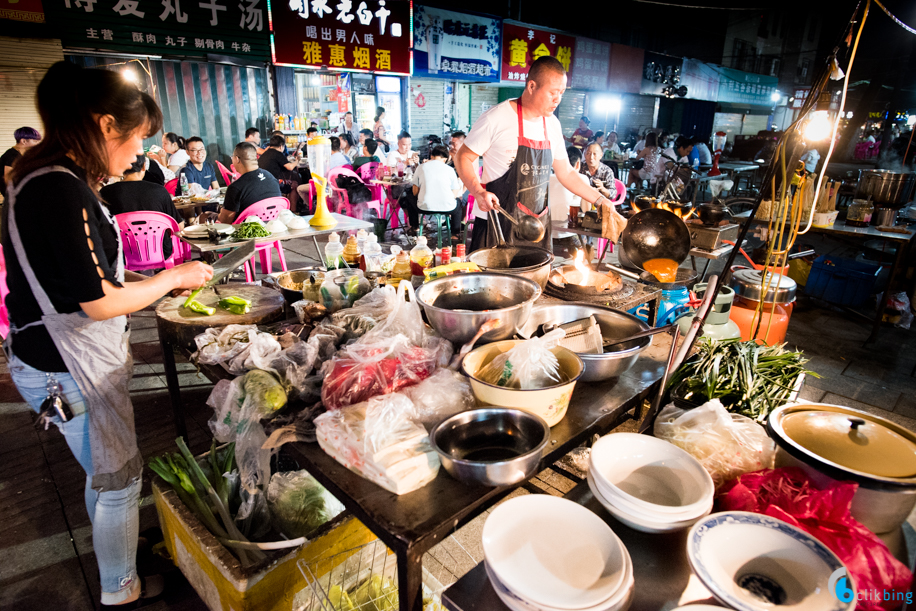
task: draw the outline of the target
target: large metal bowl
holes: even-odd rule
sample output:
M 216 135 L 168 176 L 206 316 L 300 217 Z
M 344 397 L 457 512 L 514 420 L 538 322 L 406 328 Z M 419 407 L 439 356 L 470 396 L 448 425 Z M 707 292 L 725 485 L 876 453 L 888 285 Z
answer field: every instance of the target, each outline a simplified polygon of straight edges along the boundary
M 468 261 L 477 264 L 483 271 L 499 272 L 523 277 L 535 281 L 543 291 L 547 283 L 552 263 L 555 257 L 552 253 L 537 247 L 507 245 L 493 248 L 478 250 L 468 255 Z
M 550 438 L 550 430 L 546 422 L 540 417 L 520 410 L 492 407 L 485 407 L 467 411 L 450 417 L 434 426 L 429 436 L 432 446 L 439 455 L 441 463 L 447 472 L 460 481 L 487 486 L 508 486 L 522 481 L 536 474 L 544 449 Z
M 417 300 L 423 309 L 431 326 L 444 337 L 460 346 L 474 337 L 482 325 L 488 320 L 497 319 L 501 322 L 499 327 L 485 334 L 477 342 L 481 344 L 511 338 L 528 317 L 534 302 L 541 294 L 541 289 L 533 280 L 508 274 L 484 272 L 452 275 L 425 283 L 416 292 Z
M 624 338 L 650 328 L 643 321 L 630 314 L 604 306 L 575 302 L 558 304 L 544 304 L 533 308 L 527 321 L 521 329 L 522 336 L 528 337 L 537 330 L 540 325 L 550 323 L 558 325 L 589 317 L 594 316 L 604 339 Z M 651 344 L 653 338 L 647 337 L 622 344 L 613 352 L 598 354 L 578 354 L 586 367 L 580 380 L 587 382 L 607 380 L 618 377 L 632 367 L 642 351 Z
M 303 299 L 308 299 L 314 301 L 319 301 L 318 296 L 318 291 L 325 277 L 325 273 L 323 269 L 316 267 L 307 267 L 281 273 L 276 276 L 275 281 L 281 292 L 288 303 L 292 304 Z M 301 290 L 289 288 L 290 284 L 303 283 L 309 283 L 311 278 L 315 278 L 314 290 L 306 291 L 307 295 Z

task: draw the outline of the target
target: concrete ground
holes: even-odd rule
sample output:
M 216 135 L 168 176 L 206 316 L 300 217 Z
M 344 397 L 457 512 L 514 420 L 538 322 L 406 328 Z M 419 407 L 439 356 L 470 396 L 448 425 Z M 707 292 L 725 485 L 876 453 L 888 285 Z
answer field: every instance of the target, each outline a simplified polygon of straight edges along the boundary
M 0 360 L 0 511 L 0 608 L 21 611 L 91 611 L 99 597 L 99 583 L 88 518 L 82 499 L 84 476 L 57 430 L 39 431 L 33 427 L 33 417 L 12 384 L 5 360 Z M 885 325 L 877 343 L 864 346 L 871 322 L 821 304 L 801 302 L 792 314 L 787 343 L 804 351 L 821 380 L 809 377 L 802 394 L 805 399 L 846 405 L 872 412 L 916 431 L 916 330 L 905 331 Z M 152 307 L 132 317 L 132 342 L 136 364 L 132 390 L 140 449 L 146 458 L 174 449 L 174 434 Z M 435 548 L 424 563 L 443 584 L 466 572 L 481 559 L 480 534 L 485 514 Z M 209 446 L 208 420 L 211 410 L 203 404 L 213 386 L 187 363 L 179 364 L 183 398 L 188 409 L 190 446 L 195 453 Z M 206 609 L 197 594 L 178 577 L 164 597 L 146 608 L 156 611 L 189 611 Z M 554 470 L 546 470 L 527 487 L 558 495 L 568 491 L 575 483 Z M 310 239 L 285 245 L 289 268 L 318 263 Z M 146 472 L 141 507 L 141 530 L 158 524 Z M 819 248 L 838 248 L 824 242 Z

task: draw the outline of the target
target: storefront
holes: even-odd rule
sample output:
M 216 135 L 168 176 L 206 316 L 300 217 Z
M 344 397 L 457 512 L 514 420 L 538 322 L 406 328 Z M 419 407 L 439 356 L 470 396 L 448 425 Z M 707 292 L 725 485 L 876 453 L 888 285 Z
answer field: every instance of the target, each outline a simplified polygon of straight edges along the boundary
M 409 90 L 410 130 L 414 137 L 414 147 L 418 147 L 419 139 L 431 134 L 442 138 L 456 130 L 468 131 L 472 123 L 484 108 L 495 103 L 491 96 L 479 94 L 482 89 L 486 93 L 488 89 L 480 83 L 499 83 L 502 30 L 502 20 L 486 16 L 461 13 L 428 7 L 418 6 L 414 12 L 414 67 Z M 472 107 L 476 98 L 476 113 Z
M 774 105 L 773 94 L 777 92 L 778 78 L 745 72 L 720 66 L 716 68 L 719 75 L 718 100 L 714 123 L 714 131 L 725 131 L 728 135 L 728 141 L 734 143 L 736 136 L 752 136 L 771 127 Z
M 355 125 L 373 130 L 377 107 L 385 108 L 385 125 L 390 141 L 407 126 L 407 77 L 411 72 L 411 3 L 405 0 L 374 0 L 368 4 L 362 3 L 353 11 L 315 8 L 309 1 L 271 4 L 271 45 L 276 81 L 277 115 L 275 125 L 282 125 L 285 133 L 298 137 L 314 122 L 322 130 L 337 132 L 346 112 L 353 112 Z
M 200 136 L 206 144 L 209 158 L 228 164 L 235 144 L 243 140 L 247 128 L 256 127 L 264 133 L 269 127 L 268 83 L 266 66 L 269 56 L 266 13 L 255 4 L 200 5 L 175 3 L 164 10 L 151 10 L 134 2 L 100 0 L 92 3 L 48 3 L 48 22 L 60 35 L 68 59 L 84 66 L 117 70 L 155 98 L 164 115 L 163 131 L 176 133 L 184 137 Z M 160 144 L 161 134 L 147 140 L 146 145 Z

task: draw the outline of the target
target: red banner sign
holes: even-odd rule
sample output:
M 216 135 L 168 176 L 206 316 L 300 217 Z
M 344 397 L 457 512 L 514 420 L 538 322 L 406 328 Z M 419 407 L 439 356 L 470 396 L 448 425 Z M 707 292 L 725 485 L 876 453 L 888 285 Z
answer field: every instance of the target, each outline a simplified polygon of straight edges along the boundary
M 406 0 L 284 0 L 270 3 L 273 60 L 275 64 L 305 66 L 335 70 L 355 70 L 410 75 L 410 50 L 412 42 L 411 21 L 411 3 Z
M 31 22 L 36 23 L 45 23 L 45 18 L 41 0 L 0 0 L 0 19 L 6 19 Z
M 503 49 L 501 67 L 501 76 L 502 80 L 524 83 L 531 65 L 537 58 L 547 55 L 554 57 L 560 61 L 568 72 L 572 65 L 575 37 L 507 23 L 503 24 Z

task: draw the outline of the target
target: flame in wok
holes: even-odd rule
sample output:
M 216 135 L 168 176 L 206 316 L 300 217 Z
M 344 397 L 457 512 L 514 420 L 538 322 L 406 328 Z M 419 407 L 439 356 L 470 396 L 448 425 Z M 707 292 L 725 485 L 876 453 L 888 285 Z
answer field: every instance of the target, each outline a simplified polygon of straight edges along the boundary
M 577 250 L 574 262 L 574 266 L 581 275 L 581 279 L 578 284 L 581 286 L 587 286 L 591 285 L 590 278 L 592 272 L 588 266 L 584 261 L 584 254 L 582 250 Z
M 684 206 L 677 204 L 671 205 L 667 202 L 659 202 L 655 201 L 652 206 L 645 206 L 641 209 L 635 202 L 631 203 L 631 206 L 637 213 L 650 207 L 668 211 L 685 220 L 689 218 L 694 214 L 695 210 L 688 206 Z M 642 203 L 646 203 L 644 199 Z

